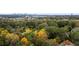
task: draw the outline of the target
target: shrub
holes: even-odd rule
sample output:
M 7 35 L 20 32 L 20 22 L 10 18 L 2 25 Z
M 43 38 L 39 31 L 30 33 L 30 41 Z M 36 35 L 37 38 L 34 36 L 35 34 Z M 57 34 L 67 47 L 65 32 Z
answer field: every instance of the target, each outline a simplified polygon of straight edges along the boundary
M 32 28 L 36 28 L 36 23 L 32 21 L 28 21 L 26 24 L 27 27 Z
M 60 42 L 61 41 L 57 36 L 56 38 L 48 40 L 47 41 L 48 45 L 51 46 L 57 46 Z
M 52 39 L 56 37 L 59 31 L 59 28 L 55 26 L 50 26 L 46 28 L 46 30 L 48 33 L 48 38 L 51 39 L 52 37 Z
M 48 26 L 57 26 L 59 25 L 55 22 L 57 21 L 49 21 L 47 22 Z
M 37 34 L 37 38 L 43 39 L 47 39 L 48 37 L 47 33 L 45 29 L 42 29 L 38 31 Z
M 68 26 L 72 26 L 70 27 L 73 28 L 76 26 L 76 23 L 73 21 L 69 21 L 69 22 Z
M 41 23 L 40 25 L 39 23 L 38 29 L 41 29 L 47 27 L 49 25 L 46 23 Z
M 63 27 L 67 25 L 68 25 L 69 22 L 67 21 L 58 21 L 57 23 L 59 27 Z
M 36 46 L 48 46 L 49 44 L 48 45 L 47 40 L 34 38 L 32 41 L 32 43 Z
M 22 45 L 29 45 L 30 43 L 26 37 L 23 37 L 21 40 Z
M 60 40 L 70 39 L 70 35 L 69 30 L 67 26 L 63 27 L 62 26 L 59 30 L 58 36 L 62 39 Z
M 16 45 L 17 41 L 20 39 L 18 35 L 13 33 L 8 33 L 5 38 L 7 39 L 6 42 L 10 42 L 10 45 Z
M 70 36 L 73 42 L 77 45 L 79 45 L 79 28 L 75 28 L 73 29 L 72 30 Z

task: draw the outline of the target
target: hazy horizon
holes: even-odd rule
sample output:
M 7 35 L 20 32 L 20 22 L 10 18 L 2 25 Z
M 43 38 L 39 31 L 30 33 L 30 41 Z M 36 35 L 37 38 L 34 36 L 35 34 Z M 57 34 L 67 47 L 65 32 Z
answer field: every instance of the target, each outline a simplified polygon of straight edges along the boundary
M 0 13 L 0 15 L 8 15 L 17 14 L 15 15 L 20 14 L 33 15 L 79 15 L 79 13 L 39 13 L 41 14 L 37 13 Z

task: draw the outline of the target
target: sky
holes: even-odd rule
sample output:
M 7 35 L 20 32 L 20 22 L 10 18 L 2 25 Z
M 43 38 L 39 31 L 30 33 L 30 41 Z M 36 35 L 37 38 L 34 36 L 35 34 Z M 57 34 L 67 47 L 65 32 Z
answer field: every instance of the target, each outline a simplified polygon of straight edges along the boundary
M 75 14 L 79 14 L 79 0 L 0 0 L 0 14 L 6 14 L 19 13 L 23 13 L 36 14 L 68 14 L 72 13 Z

